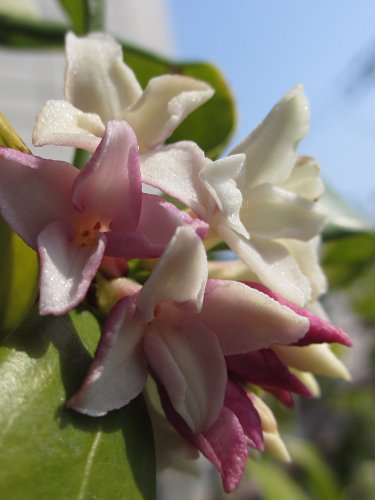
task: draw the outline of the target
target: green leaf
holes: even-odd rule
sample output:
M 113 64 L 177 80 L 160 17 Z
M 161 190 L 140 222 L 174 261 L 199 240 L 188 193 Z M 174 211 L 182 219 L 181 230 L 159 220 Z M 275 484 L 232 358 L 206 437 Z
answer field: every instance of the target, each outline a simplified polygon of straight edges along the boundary
M 0 286 L 0 339 L 13 330 L 23 321 L 37 298 L 39 268 L 37 254 L 29 247 L 13 232 L 9 228 L 5 222 L 0 216 L 0 246 L 1 250 L 0 271 L 1 275 Z
M 288 475 L 287 471 L 282 469 L 279 465 L 264 458 L 262 458 L 257 461 L 253 460 L 248 461 L 247 469 L 251 478 L 258 486 L 262 500 L 279 500 L 283 499 L 292 500 L 307 500 L 308 498 L 301 487 Z
M 331 470 L 319 454 L 316 448 L 310 443 L 306 441 L 294 438 L 287 439 L 287 446 L 292 458 L 293 465 L 299 467 L 303 472 L 307 483 L 304 489 L 312 493 L 312 498 L 319 500 L 332 500 L 340 497 L 340 490 L 337 479 Z
M 16 131 L 12 127 L 2 113 L 0 113 L 0 146 L 3 146 L 21 151 L 26 153 L 30 153 L 30 151 L 24 143 Z
M 50 498 L 55 500 L 78 499 L 109 499 L 150 500 L 155 498 L 155 467 L 152 432 L 144 402 L 141 396 L 121 410 L 112 412 L 105 417 L 91 418 L 65 408 L 64 403 L 79 387 L 88 367 L 99 336 L 99 326 L 92 314 L 86 311 L 74 312 L 62 317 L 40 317 L 35 311 L 22 325 L 6 339 L 6 345 L 0 349 L 0 498 L 15 500 L 22 498 L 37 500 Z
M 73 30 L 78 35 L 83 35 L 91 31 L 98 31 L 104 29 L 104 0 L 59 0 L 60 4 L 70 18 Z
M 27 19 L 21 19 L 10 16 L 0 14 L 0 44 L 7 47 L 27 49 L 43 48 L 48 49 L 53 49 L 63 47 L 64 43 L 65 33 L 69 30 L 69 26 L 63 25 L 60 23 Z

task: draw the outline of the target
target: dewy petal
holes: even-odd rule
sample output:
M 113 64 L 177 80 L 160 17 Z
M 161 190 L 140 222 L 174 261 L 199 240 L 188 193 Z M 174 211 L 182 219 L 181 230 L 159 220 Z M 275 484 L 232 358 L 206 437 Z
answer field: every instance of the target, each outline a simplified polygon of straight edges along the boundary
M 204 155 L 204 153 L 194 142 L 188 141 L 182 141 L 166 146 L 164 146 L 155 151 L 140 155 L 142 176 L 142 181 L 147 184 L 157 188 L 188 206 L 200 217 L 207 220 L 213 211 L 215 204 L 211 196 L 202 182 L 199 175 L 201 171 L 209 161 Z
M 250 233 L 260 237 L 273 239 L 278 238 L 293 238 L 306 241 L 320 233 L 323 228 L 326 221 L 326 216 L 317 204 L 303 198 L 299 197 L 293 193 L 281 188 L 267 184 L 263 184 L 250 190 L 241 211 L 241 218 L 246 228 Z
M 192 229 L 188 227 L 179 227 L 155 268 L 139 294 L 136 304 L 147 322 L 154 317 L 154 309 L 156 305 L 168 301 L 172 301 L 184 304 L 190 311 L 195 311 L 201 308 L 208 270 L 205 250 L 202 242 Z
M 204 238 L 208 225 L 199 219 L 191 217 L 188 213 L 178 210 L 173 204 L 168 202 L 160 196 L 142 193 L 142 207 L 139 222 L 136 230 L 131 233 L 126 233 L 122 231 L 112 231 L 105 233 L 108 239 L 106 254 L 117 257 L 136 258 L 155 258 L 160 257 L 172 238 L 177 228 L 181 226 L 188 226 L 192 228 L 200 238 Z
M 351 379 L 349 372 L 340 360 L 335 355 L 327 344 L 315 344 L 301 347 L 293 346 L 272 346 L 272 348 L 280 359 L 285 363 L 292 367 L 296 368 L 302 371 L 306 371 L 321 375 L 349 380 Z
M 70 192 L 75 179 L 79 171 L 68 163 L 44 159 L 7 148 L 0 148 L 0 210 L 1 214 L 10 226 L 27 244 L 36 249 L 37 245 L 37 236 L 47 225 L 56 220 L 71 221 L 75 215 L 75 211 L 70 201 Z
M 146 382 L 148 370 L 142 347 L 143 325 L 134 320 L 134 300 L 132 296 L 119 302 L 112 311 L 105 324 L 99 346 L 93 362 L 79 391 L 68 401 L 67 405 L 82 413 L 94 416 L 104 415 L 111 410 L 120 408 L 136 397 L 142 390 Z
M 289 91 L 275 106 L 258 128 L 229 154 L 246 153 L 246 178 L 244 190 L 252 186 L 267 182 L 274 184 L 281 184 L 289 177 L 296 160 L 295 149 L 298 143 L 304 136 L 308 130 L 309 114 L 309 105 L 302 86 L 298 85 Z
M 134 132 L 126 122 L 120 122 L 112 121 L 107 124 L 106 131 L 100 144 L 95 153 L 77 177 L 72 192 L 72 202 L 80 212 L 88 211 L 96 215 L 101 222 L 110 223 L 110 228 L 114 230 L 121 230 L 132 231 L 137 227 L 141 209 L 141 182 L 137 143 Z
M 248 287 L 244 284 L 231 281 L 208 280 L 202 309 L 197 318 L 217 335 L 222 348 L 225 355 L 239 354 L 267 347 L 274 343 L 289 344 L 296 341 L 306 333 L 309 324 L 306 319 L 299 316 L 266 295 Z
M 90 152 L 94 152 L 97 147 L 104 132 L 105 128 L 103 123 L 98 115 L 93 113 L 85 113 L 76 108 L 67 101 L 55 100 L 49 100 L 38 114 L 35 122 L 32 137 L 34 146 L 41 146 L 49 144 L 64 146 L 69 146 L 83 149 Z
M 240 211 L 243 203 L 243 199 L 241 191 L 237 186 L 237 179 L 242 178 L 245 155 L 238 155 L 232 155 L 214 162 L 209 162 L 201 172 L 200 176 L 207 189 L 215 201 L 219 210 L 224 217 L 226 221 L 237 232 L 247 238 L 249 238 L 249 234 L 240 219 Z
M 64 314 L 82 301 L 95 274 L 100 265 L 101 260 L 105 250 L 105 236 L 101 235 L 95 245 L 86 247 L 78 245 L 72 240 L 69 227 L 64 223 L 58 221 L 50 224 L 40 233 L 37 239 L 41 265 L 40 294 L 39 308 L 41 314 Z
M 231 228 L 221 225 L 216 229 L 222 238 L 228 245 L 241 259 L 259 279 L 269 287 L 298 305 L 303 306 L 310 300 L 311 292 L 309 281 L 299 268 L 295 260 L 291 257 L 283 246 L 275 242 L 253 236 L 250 241 L 245 239 L 233 231 Z
M 139 145 L 141 150 L 153 149 L 165 141 L 185 118 L 189 114 L 209 99 L 214 93 L 213 89 L 206 83 L 189 77 L 178 75 L 164 75 L 150 79 L 148 84 L 142 96 L 136 104 L 124 113 L 123 118 L 130 123 L 139 139 Z
M 98 114 L 104 123 L 110 120 L 122 119 L 124 110 L 138 100 L 142 93 L 141 88 L 133 72 L 123 61 L 122 48 L 113 38 L 106 34 L 96 33 L 81 38 L 77 37 L 72 33 L 68 33 L 66 40 L 66 48 L 67 64 L 65 82 L 65 98 L 79 109 L 85 112 Z
M 320 176 L 320 167 L 313 157 L 301 156 L 297 160 L 289 177 L 283 185 L 284 188 L 304 198 L 314 201 L 320 198 L 324 192 L 324 184 Z
M 224 358 L 215 335 L 203 325 L 196 321 L 192 321 L 174 328 L 166 323 L 155 322 L 145 334 L 143 344 L 147 359 L 157 379 L 165 388 L 174 408 L 194 432 L 200 432 L 208 429 L 217 418 L 223 405 L 226 382 L 226 368 Z

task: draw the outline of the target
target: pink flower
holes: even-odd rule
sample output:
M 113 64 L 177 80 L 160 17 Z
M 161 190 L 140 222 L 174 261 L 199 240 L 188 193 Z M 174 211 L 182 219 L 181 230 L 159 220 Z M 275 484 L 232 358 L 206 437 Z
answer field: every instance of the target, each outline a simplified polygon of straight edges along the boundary
M 185 223 L 192 224 L 203 237 L 206 225 L 197 219 L 193 220 L 158 196 L 142 193 L 137 141 L 133 131 L 126 122 L 109 122 L 97 150 L 81 172 L 69 163 L 44 159 L 7 148 L 0 148 L 0 212 L 9 225 L 26 243 L 39 252 L 41 267 L 40 290 L 40 314 L 62 314 L 74 307 L 83 299 L 104 255 L 128 258 L 147 258 L 160 256 L 178 226 Z

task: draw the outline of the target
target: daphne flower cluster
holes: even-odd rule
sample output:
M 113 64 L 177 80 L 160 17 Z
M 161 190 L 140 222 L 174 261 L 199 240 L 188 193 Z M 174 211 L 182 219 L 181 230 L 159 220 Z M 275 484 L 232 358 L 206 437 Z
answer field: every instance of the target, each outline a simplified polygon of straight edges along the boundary
M 81 171 L 68 163 L 44 159 L 7 148 L 0 148 L 0 212 L 9 225 L 41 257 L 39 314 L 64 314 L 83 301 L 96 274 L 112 295 L 97 352 L 81 388 L 68 401 L 69 408 L 96 417 L 124 406 L 153 383 L 147 396 L 156 434 L 159 428 L 182 438 L 186 446 L 202 452 L 220 472 L 225 492 L 234 490 L 242 477 L 249 450 L 268 450 L 284 460 L 289 455 L 278 433 L 275 417 L 260 396 L 267 391 L 287 405 L 293 405 L 293 394 L 312 398 L 319 390 L 314 374 L 348 378 L 346 369 L 327 346 L 331 343 L 351 344 L 347 334 L 321 317 L 318 301 L 327 286 L 318 259 L 319 238 L 326 218 L 317 201 L 324 190 L 315 160 L 297 155 L 296 146 L 308 130 L 309 106 L 301 85 L 292 89 L 276 105 L 260 126 L 226 157 L 212 162 L 197 145 L 189 140 L 166 145 L 166 140 L 185 117 L 214 94 L 206 83 L 178 75 L 167 75 L 151 79 L 143 91 L 131 69 L 124 63 L 120 46 L 111 37 L 97 33 L 81 38 L 69 33 L 66 40 L 67 63 L 64 101 L 48 101 L 36 119 L 33 137 L 34 145 L 51 144 L 84 148 L 93 155 Z M 138 283 L 128 271 L 134 258 L 153 265 L 145 284 Z M 207 256 L 219 243 L 231 250 L 232 260 L 208 260 Z M 103 280 L 110 259 L 121 264 L 113 281 Z M 142 189 L 143 184 L 159 189 L 162 194 L 149 194 Z M 165 200 L 167 194 L 176 204 Z

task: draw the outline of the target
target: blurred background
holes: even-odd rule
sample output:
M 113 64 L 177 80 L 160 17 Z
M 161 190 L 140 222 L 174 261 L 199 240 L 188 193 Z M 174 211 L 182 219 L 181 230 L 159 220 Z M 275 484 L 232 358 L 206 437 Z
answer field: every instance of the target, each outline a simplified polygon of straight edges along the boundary
M 253 129 L 287 90 L 297 83 L 303 83 L 311 104 L 311 126 L 309 134 L 300 146 L 300 152 L 317 157 L 327 183 L 335 190 L 368 221 L 370 228 L 341 236 L 341 240 L 326 238 L 322 258 L 332 289 L 323 301 L 333 320 L 353 335 L 354 349 L 340 352 L 354 377 L 352 384 L 320 379 L 323 398 L 312 401 L 298 401 L 294 409 L 286 410 L 274 402 L 273 408 L 278 417 L 281 432 L 291 452 L 294 464 L 286 466 L 266 457 L 249 461 L 248 473 L 239 490 L 231 495 L 222 495 L 219 477 L 203 460 L 199 466 L 205 470 L 204 476 L 194 476 L 194 467 L 189 471 L 168 471 L 163 473 L 159 485 L 159 499 L 164 500 L 214 500 L 222 498 L 280 500 L 336 500 L 375 500 L 375 361 L 374 338 L 375 312 L 375 240 L 373 230 L 375 222 L 375 4 L 372 0 L 316 2 L 235 0 L 231 2 L 160 0 L 111 0 L 107 2 L 106 30 L 126 41 L 177 60 L 205 60 L 215 63 L 227 78 L 237 103 L 238 125 L 228 151 Z M 24 52 L 1 48 L 0 108 L 29 146 L 34 117 L 47 99 L 63 98 L 64 55 L 59 51 Z M 0 0 L 0 9 L 17 9 L 25 15 L 64 21 L 65 15 L 54 0 Z M 71 153 L 60 148 L 53 153 L 63 159 L 70 159 Z M 50 147 L 36 153 L 46 156 L 53 154 Z

